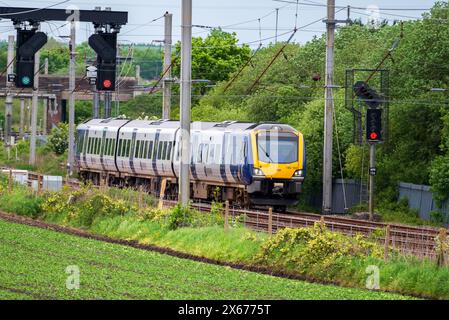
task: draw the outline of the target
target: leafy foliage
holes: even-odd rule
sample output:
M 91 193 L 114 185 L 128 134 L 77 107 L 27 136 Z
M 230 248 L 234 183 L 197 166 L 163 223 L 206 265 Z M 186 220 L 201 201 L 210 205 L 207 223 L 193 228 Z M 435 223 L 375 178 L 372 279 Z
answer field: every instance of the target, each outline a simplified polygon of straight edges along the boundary
M 219 29 L 213 29 L 206 38 L 196 37 L 192 37 L 192 79 L 206 79 L 215 82 L 228 79 L 229 75 L 236 71 L 238 67 L 244 63 L 249 57 L 250 53 L 250 49 L 247 45 L 241 46 L 237 45 L 238 40 L 235 33 L 229 33 Z M 180 73 L 180 59 L 176 58 L 173 68 L 173 73 L 179 77 Z M 180 57 L 181 45 L 179 41 L 175 46 L 174 57 Z
M 439 206 L 441 206 L 444 201 L 448 199 L 449 195 L 449 155 L 444 156 L 439 156 L 432 162 L 430 174 L 430 182 L 432 186 L 432 191 L 433 195 Z
M 261 262 L 270 266 L 282 266 L 287 269 L 293 269 L 302 272 L 306 272 L 311 269 L 319 270 L 324 277 L 329 269 L 334 269 L 343 268 L 346 261 L 341 258 L 355 257 L 359 258 L 374 257 L 381 258 L 383 250 L 378 244 L 365 240 L 362 236 L 348 237 L 338 233 L 327 231 L 323 224 L 317 223 L 313 228 L 305 228 L 293 229 L 287 228 L 283 229 L 278 232 L 261 246 L 261 251 L 256 259 Z
M 50 134 L 48 138 L 48 145 L 50 149 L 58 155 L 60 155 L 64 154 L 68 147 L 68 124 L 66 123 L 60 123 L 58 126 L 52 129 Z

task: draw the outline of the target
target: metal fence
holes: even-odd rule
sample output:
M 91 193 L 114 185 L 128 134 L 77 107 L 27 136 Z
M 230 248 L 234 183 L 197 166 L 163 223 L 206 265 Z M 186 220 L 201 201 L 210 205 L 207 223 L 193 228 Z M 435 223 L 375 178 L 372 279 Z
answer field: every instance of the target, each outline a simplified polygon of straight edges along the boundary
M 32 174 L 25 170 L 12 170 L 11 174 L 14 181 L 20 184 L 28 185 L 35 190 L 38 190 L 38 179 L 33 179 Z M 58 191 L 62 189 L 63 183 L 63 178 L 60 176 L 42 175 L 41 191 Z M 9 174 L 9 170 L 1 170 L 5 174 Z
M 342 214 L 347 213 L 348 209 L 349 209 L 362 203 L 367 203 L 367 188 L 366 183 L 363 183 L 359 180 L 354 180 L 348 179 L 346 180 L 338 179 L 333 180 L 332 196 L 332 212 L 336 214 Z M 303 202 L 321 212 L 322 200 L 322 194 L 320 193 L 313 194 L 303 195 L 301 196 L 304 197 Z
M 418 211 L 420 218 L 427 220 L 431 220 L 432 216 L 431 215 L 432 212 L 440 212 L 443 216 L 444 221 L 447 225 L 449 222 L 449 200 L 446 200 L 443 204 L 441 208 L 439 208 L 434 199 L 431 191 L 430 186 L 422 185 L 418 185 L 409 183 L 399 182 L 399 198 L 404 200 L 404 198 L 408 199 L 409 207 Z

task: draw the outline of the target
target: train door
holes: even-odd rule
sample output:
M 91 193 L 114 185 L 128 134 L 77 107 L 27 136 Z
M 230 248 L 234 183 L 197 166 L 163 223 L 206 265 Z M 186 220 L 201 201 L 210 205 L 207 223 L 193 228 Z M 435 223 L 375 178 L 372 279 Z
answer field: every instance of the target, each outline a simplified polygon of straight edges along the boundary
M 216 181 L 218 182 L 222 181 L 220 167 L 222 147 L 222 140 L 223 132 L 213 132 L 211 135 L 209 150 L 209 154 L 207 164 L 207 170 L 208 180 L 212 181 Z

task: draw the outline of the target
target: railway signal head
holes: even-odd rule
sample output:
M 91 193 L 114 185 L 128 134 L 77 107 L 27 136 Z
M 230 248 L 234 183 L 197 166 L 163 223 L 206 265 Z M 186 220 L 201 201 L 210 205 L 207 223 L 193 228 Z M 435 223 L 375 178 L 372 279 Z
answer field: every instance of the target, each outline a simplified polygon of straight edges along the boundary
M 366 138 L 369 143 L 379 143 L 383 141 L 382 132 L 382 109 L 367 109 L 366 122 Z
M 353 89 L 357 97 L 358 97 L 362 100 L 367 103 L 367 105 L 371 108 L 377 108 L 380 103 L 380 98 L 376 91 L 370 87 L 369 86 L 366 82 L 362 81 L 359 81 L 354 84 Z
M 97 90 L 106 91 L 115 91 L 116 73 L 117 37 L 117 33 L 98 33 L 89 37 L 89 44 L 94 50 L 97 54 L 97 75 L 96 86 Z
M 18 29 L 17 34 L 16 64 L 16 70 L 15 85 L 19 88 L 32 88 L 34 85 L 34 69 L 35 55 L 38 50 L 44 46 L 47 41 L 47 37 L 45 33 L 36 31 L 35 29 L 27 30 Z

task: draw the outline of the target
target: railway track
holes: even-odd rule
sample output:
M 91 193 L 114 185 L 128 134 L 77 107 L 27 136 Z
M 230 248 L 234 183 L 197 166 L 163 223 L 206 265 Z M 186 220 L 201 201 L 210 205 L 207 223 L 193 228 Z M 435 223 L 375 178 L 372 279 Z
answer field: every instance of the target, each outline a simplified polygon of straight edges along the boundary
M 272 232 L 274 233 L 283 228 L 293 228 L 310 227 L 319 222 L 323 223 L 329 230 L 350 236 L 354 236 L 360 234 L 366 237 L 370 237 L 381 243 L 385 243 L 387 239 L 385 233 L 386 228 L 388 225 L 390 229 L 388 239 L 390 247 L 404 254 L 416 256 L 422 258 L 435 258 L 435 240 L 440 232 L 437 228 L 407 226 L 399 224 L 391 224 L 353 219 L 345 217 L 335 216 L 324 216 L 310 213 L 296 212 L 289 214 L 274 212 L 272 214 Z M 268 232 L 269 228 L 269 214 L 267 211 L 255 210 L 248 210 L 232 207 L 230 209 L 230 217 L 244 216 L 244 225 L 256 231 Z M 193 207 L 203 212 L 210 212 L 210 205 L 202 203 L 192 203 Z M 173 206 L 178 202 L 164 199 L 164 206 L 168 207 Z

